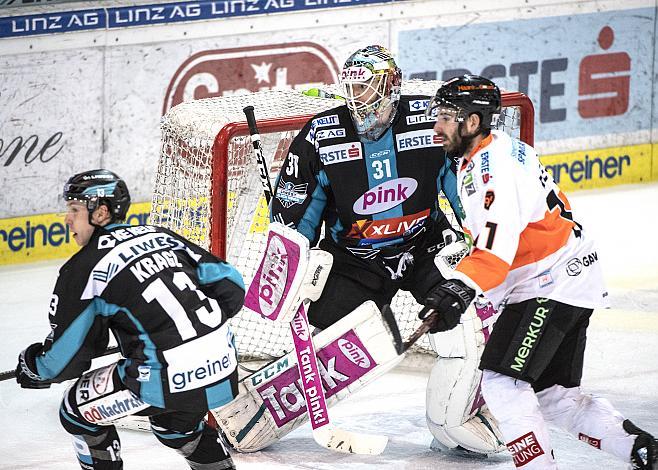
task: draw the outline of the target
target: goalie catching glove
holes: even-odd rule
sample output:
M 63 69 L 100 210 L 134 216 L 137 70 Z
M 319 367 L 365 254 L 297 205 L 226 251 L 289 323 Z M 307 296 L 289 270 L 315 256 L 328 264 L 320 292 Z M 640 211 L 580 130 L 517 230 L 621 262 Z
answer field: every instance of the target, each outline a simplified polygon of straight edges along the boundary
M 441 282 L 429 293 L 424 302 L 425 306 L 431 309 L 439 312 L 429 331 L 433 333 L 450 330 L 454 328 L 459 322 L 461 316 L 467 309 L 474 299 L 476 294 L 474 290 L 467 286 L 461 280 L 449 279 Z M 424 321 L 431 312 L 431 310 L 423 309 L 419 314 L 419 318 Z

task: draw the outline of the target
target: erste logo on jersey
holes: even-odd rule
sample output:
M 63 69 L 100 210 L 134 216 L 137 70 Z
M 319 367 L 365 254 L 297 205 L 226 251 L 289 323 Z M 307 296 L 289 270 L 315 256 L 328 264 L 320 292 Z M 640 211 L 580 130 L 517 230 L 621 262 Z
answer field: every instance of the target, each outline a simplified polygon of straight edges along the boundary
M 328 165 L 356 160 L 361 160 L 363 157 L 361 143 L 355 142 L 351 142 L 347 143 L 323 147 L 319 151 L 321 160 L 324 165 Z
M 443 145 L 439 138 L 432 129 L 425 129 L 421 130 L 411 131 L 396 135 L 396 145 L 398 152 L 422 148 L 437 147 Z
M 491 177 L 490 174 L 490 156 L 488 151 L 481 153 L 481 163 L 480 167 L 483 183 L 487 184 Z
M 360 244 L 363 244 L 401 237 L 421 226 L 423 221 L 429 216 L 429 209 L 406 216 L 386 219 L 382 220 L 359 220 L 355 221 L 346 236 L 350 238 L 356 238 L 361 239 Z
M 386 181 L 375 187 L 367 191 L 354 202 L 353 207 L 353 211 L 358 214 L 365 215 L 373 214 L 385 211 L 401 204 L 414 194 L 418 186 L 417 181 L 412 178 L 404 177 Z

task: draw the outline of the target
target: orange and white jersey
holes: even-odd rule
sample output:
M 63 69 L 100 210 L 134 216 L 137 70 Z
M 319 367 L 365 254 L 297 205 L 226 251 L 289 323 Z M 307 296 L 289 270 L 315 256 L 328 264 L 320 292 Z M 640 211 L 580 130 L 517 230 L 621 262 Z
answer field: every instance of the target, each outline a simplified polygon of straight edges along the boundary
M 531 298 L 542 297 L 585 308 L 608 307 L 608 299 L 600 265 L 599 255 L 591 239 L 573 217 L 569 202 L 540 162 L 534 148 L 499 131 L 493 131 L 469 156 L 462 158 L 459 163 L 458 180 L 459 195 L 465 212 L 464 231 L 474 239 L 471 253 L 458 264 L 452 276 L 484 293 L 497 309 L 504 303 L 518 303 Z

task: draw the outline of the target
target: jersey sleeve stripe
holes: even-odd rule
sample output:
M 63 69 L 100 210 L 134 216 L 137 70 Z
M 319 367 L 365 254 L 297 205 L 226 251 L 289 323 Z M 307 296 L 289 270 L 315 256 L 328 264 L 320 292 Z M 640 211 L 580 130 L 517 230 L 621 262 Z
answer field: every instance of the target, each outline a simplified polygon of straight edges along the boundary
M 560 216 L 560 212 L 557 208 L 551 212 L 547 211 L 544 218 L 541 221 L 529 223 L 520 235 L 517 253 L 512 263 L 511 269 L 514 269 L 535 263 L 553 254 L 563 247 L 567 245 L 569 238 L 574 226 L 573 222 Z
M 508 274 L 510 267 L 506 262 L 491 252 L 474 248 L 473 252 L 458 264 L 455 271 L 463 274 L 478 285 L 482 291 L 487 291 L 501 284 Z

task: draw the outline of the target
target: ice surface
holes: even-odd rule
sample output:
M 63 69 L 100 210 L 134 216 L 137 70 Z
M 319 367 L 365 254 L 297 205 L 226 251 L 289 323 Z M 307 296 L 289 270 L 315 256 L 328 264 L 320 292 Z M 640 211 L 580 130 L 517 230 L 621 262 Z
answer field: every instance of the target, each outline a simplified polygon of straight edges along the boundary
M 596 312 L 590 326 L 583 382 L 584 390 L 609 398 L 620 411 L 641 427 L 658 435 L 658 246 L 654 238 L 658 230 L 657 212 L 658 184 L 574 193 L 570 197 L 576 217 L 598 241 L 600 259 L 604 266 L 614 308 Z M 234 455 L 239 469 L 363 469 L 375 467 L 390 469 L 513 469 L 511 458 L 503 454 L 481 461 L 453 457 L 428 450 L 431 437 L 425 426 L 425 386 L 427 371 L 411 370 L 398 368 L 330 411 L 337 425 L 349 430 L 384 434 L 391 438 L 388 447 L 381 456 L 361 456 L 338 454 L 317 447 L 307 424 L 264 451 L 248 455 Z M 58 408 L 66 384 L 53 385 L 49 390 L 22 390 L 12 381 L 0 382 L 0 469 L 78 469 L 69 437 L 59 425 Z M 59 264 L 51 262 L 0 268 L 0 370 L 14 369 L 18 352 L 30 343 L 43 340 L 49 330 L 47 307 Z M 180 456 L 161 446 L 150 433 L 121 430 L 124 469 L 173 470 L 188 468 Z M 556 430 L 551 433 L 556 456 L 561 469 L 624 469 L 627 465 Z

